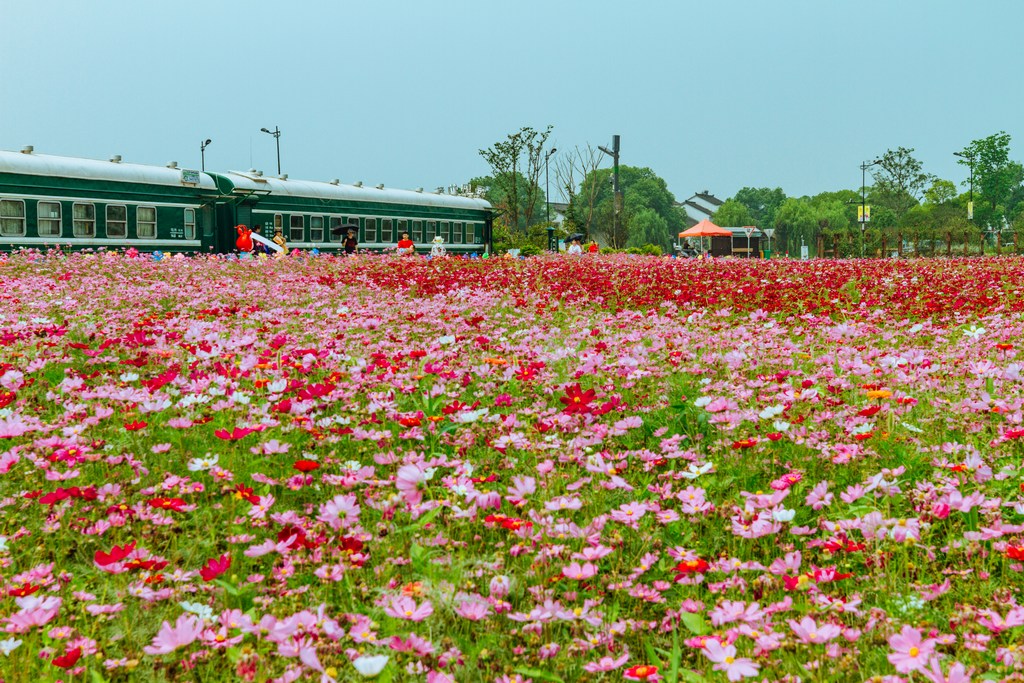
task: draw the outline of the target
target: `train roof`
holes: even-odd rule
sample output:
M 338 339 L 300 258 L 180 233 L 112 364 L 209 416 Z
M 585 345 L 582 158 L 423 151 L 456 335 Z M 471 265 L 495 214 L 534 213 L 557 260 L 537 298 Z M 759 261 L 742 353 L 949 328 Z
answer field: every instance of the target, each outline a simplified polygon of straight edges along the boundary
M 469 210 L 489 210 L 492 204 L 483 199 L 379 187 L 366 187 L 341 183 L 303 180 L 264 176 L 251 172 L 230 171 L 215 176 L 230 183 L 230 189 L 219 182 L 221 192 L 269 192 L 271 196 L 287 196 L 291 197 L 417 205 Z
M 27 152 L 16 152 L 0 150 L 0 173 L 7 173 L 83 179 L 180 187 L 185 186 L 213 190 L 217 189 L 213 178 L 209 174 L 175 167 L 155 166 L 131 163 L 57 156 Z M 185 171 L 196 182 L 185 182 Z

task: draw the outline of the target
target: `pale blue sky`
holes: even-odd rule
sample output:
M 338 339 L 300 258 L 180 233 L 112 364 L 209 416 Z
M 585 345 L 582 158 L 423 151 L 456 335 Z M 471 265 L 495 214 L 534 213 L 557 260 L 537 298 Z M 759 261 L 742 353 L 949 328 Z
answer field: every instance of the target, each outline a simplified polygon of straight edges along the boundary
M 477 151 L 522 126 L 555 126 L 551 140 L 561 150 L 588 143 L 608 145 L 613 134 L 622 135 L 622 164 L 652 167 L 680 200 L 704 188 L 725 199 L 742 186 L 780 186 L 791 196 L 860 186 L 859 164 L 897 146 L 913 147 L 928 171 L 959 182 L 967 176 L 951 155 L 972 140 L 1004 130 L 1013 136 L 1012 157 L 1024 158 L 1024 97 L 1020 32 L 1024 22 L 1024 3 L 1013 0 L 966 2 L 947 0 L 605 1 L 546 0 L 414 2 L 410 0 L 264 2 L 3 0 L 0 9 L 4 36 L 0 43 L 0 150 L 33 144 L 39 152 L 96 158 L 120 154 L 128 161 L 199 168 L 199 142 L 209 136 L 207 170 L 276 170 L 274 139 L 258 131 L 280 125 L 282 170 L 293 177 L 415 188 L 461 183 L 489 171 Z

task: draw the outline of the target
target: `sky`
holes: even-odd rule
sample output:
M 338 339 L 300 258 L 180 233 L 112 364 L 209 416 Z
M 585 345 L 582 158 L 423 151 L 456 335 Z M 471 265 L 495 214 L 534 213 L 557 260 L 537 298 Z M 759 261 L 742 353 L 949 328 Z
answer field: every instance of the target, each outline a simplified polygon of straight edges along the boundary
M 860 164 L 899 146 L 913 148 L 925 171 L 959 183 L 969 175 L 952 155 L 972 141 L 1004 130 L 1012 136 L 1011 159 L 1024 158 L 1024 54 L 1019 45 L 1024 3 L 1017 0 L 703 0 L 595 0 L 444 0 L 295 0 L 291 2 L 2 0 L 0 149 L 17 150 L 32 144 L 39 153 L 105 159 L 117 153 L 130 162 L 200 168 L 200 143 L 207 138 L 206 170 L 276 170 L 275 140 L 259 129 L 280 127 L 281 170 L 293 178 L 354 182 L 410 189 L 461 184 L 490 172 L 479 152 L 524 126 L 554 129 L 548 142 L 562 154 L 577 147 L 609 145 L 613 134 L 621 135 L 621 164 L 652 168 L 680 201 L 704 189 L 725 200 L 742 187 L 781 187 L 790 197 L 861 187 Z M 559 199 L 552 170 L 552 200 Z

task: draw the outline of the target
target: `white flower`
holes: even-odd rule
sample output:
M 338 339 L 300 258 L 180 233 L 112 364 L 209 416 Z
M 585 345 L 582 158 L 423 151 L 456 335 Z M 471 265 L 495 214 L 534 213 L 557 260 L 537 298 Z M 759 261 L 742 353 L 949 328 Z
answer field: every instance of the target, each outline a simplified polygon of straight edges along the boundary
M 911 432 L 916 433 L 923 433 L 924 430 L 916 426 L 910 424 L 906 422 L 901 422 L 901 425 Z
M 360 674 L 366 677 L 374 677 L 381 673 L 389 661 L 388 655 L 378 655 L 376 656 L 360 656 L 353 660 L 352 664 Z
M 775 417 L 783 413 L 785 409 L 784 406 L 777 405 L 764 408 L 759 414 L 759 418 L 764 419 L 770 419 Z
M 452 335 L 448 335 L 438 338 L 438 344 L 443 345 L 451 345 L 455 343 L 456 337 Z
M 488 409 L 484 408 L 473 411 L 460 411 L 453 416 L 455 422 L 464 424 L 467 423 L 475 422 L 488 413 Z
M 287 380 L 283 379 L 278 379 L 268 384 L 266 387 L 269 392 L 273 394 L 278 394 L 282 392 L 287 388 L 288 384 Z
M 219 455 L 212 455 L 208 452 L 204 457 L 191 459 L 188 464 L 188 469 L 192 472 L 209 470 L 211 468 L 216 465 L 219 459 Z
M 180 602 L 179 605 L 187 612 L 195 614 L 205 621 L 212 621 L 213 617 L 213 609 L 206 605 L 200 603 L 186 602 Z
M 792 521 L 795 516 L 795 510 L 791 509 L 779 508 L 772 511 L 772 518 L 777 522 L 783 522 L 787 523 Z
M 0 640 L 0 651 L 3 655 L 7 656 L 21 645 L 23 641 L 19 639 L 9 638 L 4 640 Z
M 697 407 L 704 407 L 710 404 L 712 399 L 706 396 L 701 396 L 694 401 L 694 405 Z
M 773 424 L 774 429 L 779 432 L 785 432 L 790 428 L 791 424 L 785 421 L 775 420 Z
M 870 423 L 863 423 L 853 427 L 848 430 L 850 434 L 856 436 L 856 435 L 867 434 L 873 430 L 873 425 Z
M 120 382 L 128 383 L 133 382 L 139 379 L 139 375 L 136 373 L 122 373 L 119 377 Z
M 705 386 L 711 383 L 712 380 L 709 378 L 702 378 L 699 383 L 700 384 Z
M 972 340 L 976 340 L 986 333 L 986 328 L 973 325 L 969 329 L 964 331 L 964 335 L 971 338 Z
M 713 463 L 707 462 L 698 467 L 696 464 L 690 464 L 687 470 L 679 474 L 685 478 L 693 480 L 697 478 L 701 475 L 708 472 L 713 468 Z
M 914 325 L 908 330 L 908 334 L 913 335 L 917 334 L 919 332 L 923 329 L 923 325 L 919 323 Z
M 7 542 L 7 538 L 4 536 L 0 536 L 0 552 L 4 552 L 8 549 Z

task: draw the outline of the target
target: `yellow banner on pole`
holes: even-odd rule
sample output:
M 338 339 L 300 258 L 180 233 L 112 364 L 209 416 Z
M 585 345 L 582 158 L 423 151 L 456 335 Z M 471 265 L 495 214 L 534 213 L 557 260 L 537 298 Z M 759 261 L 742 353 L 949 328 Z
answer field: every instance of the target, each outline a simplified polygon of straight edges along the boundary
M 968 216 L 967 214 L 968 220 L 973 220 L 974 216 L 973 203 L 973 201 L 969 201 L 968 204 Z
M 863 223 L 870 222 L 870 213 L 871 207 L 868 205 L 858 205 L 858 222 Z

